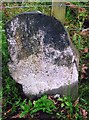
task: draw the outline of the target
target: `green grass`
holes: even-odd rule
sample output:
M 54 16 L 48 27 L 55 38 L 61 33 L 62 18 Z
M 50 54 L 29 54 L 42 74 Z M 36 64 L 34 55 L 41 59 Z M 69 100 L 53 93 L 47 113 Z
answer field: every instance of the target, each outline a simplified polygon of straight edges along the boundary
M 32 2 L 33 7 L 25 8 L 6 9 L 5 12 L 2 12 L 2 21 L 0 21 L 0 31 L 2 31 L 2 42 L 0 40 L 0 49 L 2 44 L 2 73 L 3 79 L 2 83 L 3 87 L 3 91 L 1 95 L 1 91 L 0 93 L 0 98 L 2 97 L 3 102 L 2 107 L 2 119 L 6 119 L 18 114 L 21 115 L 18 117 L 26 117 L 30 118 L 35 116 L 39 113 L 41 116 L 41 111 L 55 116 L 57 120 L 66 120 L 71 118 L 75 120 L 82 120 L 83 118 L 81 114 L 80 113 L 80 108 L 82 108 L 88 112 L 89 114 L 89 75 L 86 79 L 82 80 L 80 76 L 81 76 L 81 68 L 82 64 L 86 64 L 86 65 L 89 69 L 89 62 L 88 64 L 89 57 L 89 53 L 83 53 L 82 51 L 85 47 L 89 48 L 89 37 L 84 36 L 86 37 L 80 35 L 79 33 L 80 31 L 79 30 L 75 31 L 69 31 L 70 35 L 72 37 L 71 39 L 77 48 L 80 53 L 80 69 L 79 74 L 80 72 L 79 81 L 79 93 L 80 101 L 74 107 L 74 101 L 69 97 L 65 97 L 57 99 L 56 100 L 52 98 L 50 100 L 48 96 L 42 96 L 41 98 L 32 101 L 27 98 L 26 97 L 23 93 L 20 85 L 17 84 L 10 76 L 7 64 L 10 58 L 9 55 L 7 45 L 6 37 L 4 29 L 4 24 L 5 24 L 7 20 L 9 20 L 16 15 L 25 11 L 32 11 L 39 10 L 44 13 L 48 15 L 52 14 L 51 13 L 51 7 L 39 6 L 39 7 L 35 6 Z M 87 13 L 77 14 L 75 11 L 75 18 L 74 15 L 70 15 L 72 11 L 71 9 L 67 8 L 66 19 L 68 28 L 72 28 L 70 27 L 76 28 L 80 28 L 81 30 L 81 24 L 83 24 L 84 19 Z M 16 4 L 10 3 L 6 3 L 6 5 L 10 5 L 11 6 L 20 4 L 21 5 L 20 3 Z M 29 5 L 29 3 L 23 3 L 24 7 L 26 5 Z M 82 21 L 78 20 L 82 15 Z M 48 3 L 41 3 L 41 6 L 43 4 L 50 4 Z M 57 102 L 57 104 L 54 103 Z M 38 4 L 39 5 L 40 5 L 40 3 Z

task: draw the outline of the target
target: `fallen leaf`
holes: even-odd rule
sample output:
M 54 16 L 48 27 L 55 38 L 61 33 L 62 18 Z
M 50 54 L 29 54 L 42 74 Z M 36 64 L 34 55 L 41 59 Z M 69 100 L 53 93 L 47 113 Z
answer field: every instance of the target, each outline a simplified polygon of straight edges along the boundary
M 20 118 L 20 114 L 16 114 L 18 115 L 12 116 L 12 118 Z
M 48 96 L 48 99 L 52 101 L 53 101 L 54 104 L 56 104 L 56 102 L 57 101 L 53 100 L 52 96 Z
M 88 68 L 84 63 L 82 66 L 82 73 L 86 73 L 86 71 Z
M 79 96 L 75 102 L 74 102 L 73 106 L 75 107 L 79 102 L 79 98 L 80 100 Z
M 66 2 L 66 5 L 69 5 L 70 8 L 78 8 L 78 6 L 73 4 L 69 2 Z
M 84 73 L 81 74 L 81 79 L 82 79 L 86 78 L 86 74 Z
M 88 53 L 89 49 L 87 48 L 85 48 L 84 51 L 84 53 Z
M 82 108 L 80 108 L 80 114 L 84 117 L 82 118 L 87 119 L 87 116 L 88 114 L 86 110 Z
M 71 115 L 69 114 L 67 115 L 68 119 L 71 119 Z
M 87 9 L 81 7 L 79 8 L 78 9 L 79 14 L 81 12 L 85 12 L 86 10 Z
M 71 2 L 66 2 L 66 5 L 70 6 L 68 7 L 75 9 L 73 8 L 78 8 L 79 14 L 81 12 L 85 12 L 87 10 L 85 8 L 81 7 L 79 7 L 79 5 L 72 4 Z
M 80 35 L 85 36 L 89 36 L 89 28 L 85 28 L 87 29 L 83 29 L 80 33 Z

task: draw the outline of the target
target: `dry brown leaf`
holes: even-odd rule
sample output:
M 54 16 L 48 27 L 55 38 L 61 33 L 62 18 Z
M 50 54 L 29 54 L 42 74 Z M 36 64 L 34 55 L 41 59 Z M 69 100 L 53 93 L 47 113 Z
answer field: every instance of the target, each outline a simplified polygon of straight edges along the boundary
M 87 36 L 85 37 L 89 36 L 89 28 L 85 29 L 80 32 L 80 35 L 85 36 Z
M 80 100 L 79 96 L 75 102 L 74 102 L 73 106 L 75 107 L 79 102 L 79 98 Z
M 73 4 L 70 2 L 66 2 L 66 5 L 69 5 L 69 7 L 75 9 L 73 8 L 78 8 L 78 12 L 80 13 L 81 12 L 85 12 L 87 10 L 84 8 L 80 7 L 77 5 Z
M 12 116 L 12 118 L 20 118 L 20 114 L 16 114 L 18 115 Z
M 87 10 L 84 8 L 80 7 L 79 9 L 78 7 L 78 12 L 81 13 L 81 12 L 85 12 Z
M 84 53 L 88 53 L 89 51 L 88 47 L 87 49 L 86 47 L 84 50 Z
M 82 66 L 82 73 L 86 73 L 86 71 L 88 68 L 84 63 Z
M 87 116 L 88 114 L 86 110 L 82 108 L 80 108 L 80 114 L 84 117 L 82 118 L 87 119 Z
M 66 5 L 69 5 L 70 8 L 78 8 L 78 6 L 73 4 L 69 2 L 66 2 Z
M 48 99 L 52 101 L 53 101 L 54 104 L 56 104 L 55 100 L 52 99 L 51 96 L 48 96 Z
M 71 119 L 71 115 L 69 114 L 67 115 L 68 119 Z
M 81 74 L 81 79 L 82 79 L 86 78 L 86 74 L 84 73 Z

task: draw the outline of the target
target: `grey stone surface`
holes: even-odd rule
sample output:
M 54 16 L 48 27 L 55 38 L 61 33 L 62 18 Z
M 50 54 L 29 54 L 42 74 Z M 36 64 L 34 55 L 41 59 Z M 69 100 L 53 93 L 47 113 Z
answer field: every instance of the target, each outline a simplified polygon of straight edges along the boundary
M 22 84 L 24 93 L 28 96 L 32 96 L 36 95 L 39 96 L 45 93 L 50 94 L 60 94 L 62 95 L 67 94 L 71 94 L 73 97 L 77 95 L 78 81 L 78 62 L 79 60 L 78 55 L 70 40 L 66 31 L 61 23 L 54 18 L 49 16 L 47 16 L 41 13 L 35 12 L 27 12 L 29 13 L 24 13 L 20 14 L 12 19 L 12 20 L 6 23 L 6 31 L 8 44 L 8 48 L 10 55 L 10 60 L 8 64 L 10 73 L 14 80 L 19 83 Z

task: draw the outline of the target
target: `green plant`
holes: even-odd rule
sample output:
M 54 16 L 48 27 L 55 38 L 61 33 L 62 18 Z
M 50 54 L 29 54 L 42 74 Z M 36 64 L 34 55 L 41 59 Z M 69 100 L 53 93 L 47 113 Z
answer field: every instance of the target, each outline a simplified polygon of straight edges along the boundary
M 80 106 L 85 109 L 89 109 L 89 101 L 86 100 L 82 98 L 80 98 L 80 104 L 81 102 Z
M 65 114 L 61 112 L 59 113 L 58 111 L 56 114 L 57 119 L 60 120 L 66 120 L 67 118 Z
M 46 95 L 42 97 L 36 101 L 34 101 L 34 106 L 32 112 L 31 110 L 31 114 L 33 114 L 41 110 L 42 111 L 47 113 L 52 114 L 52 111 L 57 108 L 55 106 L 53 102 L 54 101 L 49 100 L 47 97 L 47 95 Z
M 72 106 L 71 98 L 69 97 L 70 98 L 65 97 L 57 99 L 63 103 L 61 103 L 61 107 L 67 106 L 66 107 L 68 110 L 69 108 L 71 115 L 73 111 Z
M 32 106 L 32 102 L 29 100 L 27 105 L 26 98 L 21 104 L 20 106 L 22 110 L 22 113 L 20 114 L 20 118 L 24 117 L 25 115 L 31 112 Z
M 66 111 L 66 115 L 62 113 L 64 112 L 61 112 L 57 113 L 57 117 L 60 118 L 63 116 L 63 118 L 66 117 L 66 119 L 77 119 L 75 120 L 82 118 L 82 117 L 79 113 L 79 104 L 74 105 L 72 102 L 73 102 L 70 96 L 66 97 L 65 95 L 63 98 L 58 98 L 58 101 L 61 101 L 61 108 L 64 108 Z
M 35 113 L 36 113 L 40 111 L 42 111 L 49 114 L 53 114 L 52 113 L 54 109 L 55 111 L 56 107 L 53 102 L 54 101 L 49 100 L 47 97 L 47 95 L 44 96 L 39 99 L 35 101 L 34 100 L 32 105 L 32 103 L 29 99 L 28 104 L 27 104 L 25 99 L 21 105 L 22 110 L 23 110 L 21 114 L 20 113 L 20 117 L 24 117 L 25 115 L 29 113 L 32 117 Z

